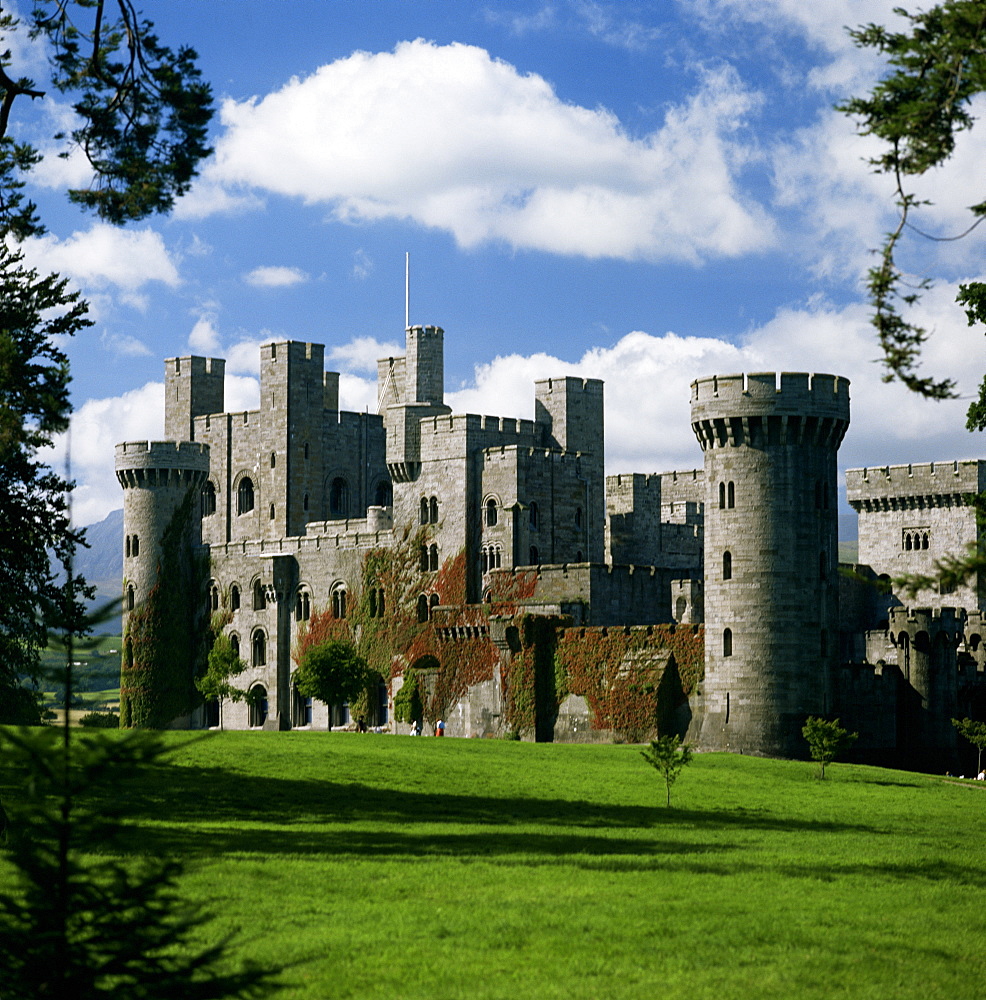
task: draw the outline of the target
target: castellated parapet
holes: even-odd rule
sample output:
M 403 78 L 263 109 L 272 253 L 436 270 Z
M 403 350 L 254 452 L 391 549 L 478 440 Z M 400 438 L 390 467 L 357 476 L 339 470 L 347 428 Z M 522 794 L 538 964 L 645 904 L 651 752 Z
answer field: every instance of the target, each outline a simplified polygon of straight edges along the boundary
M 220 358 L 207 358 L 196 356 L 186 356 L 167 359 L 165 363 L 165 439 L 176 441 L 195 441 L 194 421 L 196 417 L 214 413 L 221 413 L 224 409 L 224 386 L 225 360 Z
M 848 502 L 858 514 L 858 543 L 859 561 L 872 567 L 877 574 L 893 578 L 910 574 L 931 575 L 938 561 L 946 556 L 961 552 L 977 542 L 979 535 L 975 502 L 976 495 L 986 490 L 986 461 L 968 460 L 864 468 L 848 470 L 846 476 Z M 951 590 L 938 586 L 923 589 L 914 596 L 914 604 L 932 607 L 955 606 L 986 609 L 986 591 L 977 577 Z
M 703 378 L 692 383 L 692 427 L 704 452 L 706 489 L 704 505 L 706 667 L 702 695 L 699 741 L 704 748 L 786 755 L 798 754 L 804 744 L 799 731 L 806 715 L 828 713 L 831 702 L 831 681 L 838 654 L 837 495 L 837 452 L 849 423 L 848 380 L 830 375 L 756 373 Z
M 185 542 L 190 545 L 199 544 L 199 494 L 209 474 L 210 452 L 208 445 L 186 441 L 140 442 L 119 443 L 115 450 L 116 475 L 124 491 L 124 632 L 127 613 L 143 600 L 157 581 L 157 574 L 161 559 L 161 543 L 166 529 L 190 493 L 194 494 L 194 509 Z

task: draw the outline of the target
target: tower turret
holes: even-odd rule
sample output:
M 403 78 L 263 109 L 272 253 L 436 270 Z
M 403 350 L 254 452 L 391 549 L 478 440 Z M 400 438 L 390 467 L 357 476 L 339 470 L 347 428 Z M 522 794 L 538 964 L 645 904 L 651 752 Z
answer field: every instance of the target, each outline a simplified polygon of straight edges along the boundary
M 115 456 L 116 475 L 124 491 L 124 570 L 123 619 L 124 649 L 121 673 L 121 724 L 164 728 L 190 708 L 193 663 L 175 665 L 176 674 L 161 677 L 151 667 L 154 650 L 135 649 L 130 640 L 130 614 L 146 603 L 168 567 L 192 565 L 192 552 L 200 539 L 201 517 L 200 494 L 209 472 L 209 445 L 190 442 L 140 442 L 118 443 Z M 206 595 L 183 591 L 184 580 L 170 580 L 171 586 L 182 606 L 168 608 L 169 619 L 192 631 L 192 625 Z
M 831 375 L 781 373 L 758 373 L 697 379 L 691 386 L 692 426 L 705 456 L 705 589 L 706 647 L 699 741 L 704 749 L 799 756 L 805 747 L 800 730 L 806 715 L 826 713 L 831 708 L 830 683 L 838 652 L 837 511 L 837 451 L 849 424 L 849 382 Z

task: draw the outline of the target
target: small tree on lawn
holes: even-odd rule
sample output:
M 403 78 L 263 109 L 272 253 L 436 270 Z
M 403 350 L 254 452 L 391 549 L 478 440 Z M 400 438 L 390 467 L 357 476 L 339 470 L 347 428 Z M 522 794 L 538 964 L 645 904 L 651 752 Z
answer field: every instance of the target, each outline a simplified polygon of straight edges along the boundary
M 216 699 L 219 703 L 220 730 L 223 726 L 222 708 L 225 700 L 236 702 L 246 699 L 250 701 L 250 692 L 237 687 L 231 682 L 231 678 L 238 676 L 246 669 L 247 665 L 234 648 L 230 637 L 221 631 L 222 623 L 213 619 L 213 627 L 215 637 L 212 647 L 208 655 L 206 672 L 195 680 L 196 687 L 206 700 Z
M 299 667 L 295 675 L 296 688 L 302 696 L 315 698 L 330 706 L 353 700 L 366 686 L 368 670 L 367 663 L 357 652 L 352 643 L 331 639 L 308 646 L 301 654 Z
M 396 721 L 403 723 L 414 723 L 423 718 L 423 708 L 416 670 L 408 669 L 404 675 L 404 682 L 402 686 L 394 697 L 394 713 Z
M 977 773 L 982 772 L 982 752 L 986 745 L 986 723 L 972 720 L 968 718 L 958 719 L 953 718 L 952 723 L 960 735 L 978 749 Z
M 671 805 L 671 788 L 684 767 L 690 763 L 693 755 L 691 747 L 686 744 L 681 744 L 679 739 L 674 736 L 663 736 L 651 741 L 648 749 L 642 750 L 641 754 L 647 762 L 661 774 L 666 784 L 667 806 Z
M 841 727 L 838 720 L 830 721 L 817 717 L 809 717 L 802 730 L 802 734 L 808 743 L 811 757 L 820 763 L 820 779 L 825 779 L 825 767 L 843 753 L 849 750 L 858 738 L 858 733 L 849 733 Z

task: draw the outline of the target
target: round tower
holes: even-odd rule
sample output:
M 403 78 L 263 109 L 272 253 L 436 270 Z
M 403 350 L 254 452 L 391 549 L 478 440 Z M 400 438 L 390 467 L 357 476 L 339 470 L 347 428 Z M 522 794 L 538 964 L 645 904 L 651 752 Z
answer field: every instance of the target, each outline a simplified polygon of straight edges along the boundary
M 170 691 L 164 696 L 146 688 L 158 682 L 170 685 L 171 679 L 150 677 L 141 655 L 129 642 L 130 615 L 144 604 L 160 580 L 161 568 L 178 563 L 188 566 L 192 548 L 200 542 L 201 516 L 200 492 L 209 473 L 209 445 L 201 443 L 140 441 L 117 444 L 115 454 L 116 475 L 124 491 L 124 552 L 123 619 L 124 653 L 121 674 L 121 724 L 160 726 L 169 724 L 185 707 L 169 715 L 169 706 L 188 702 L 182 692 Z M 181 594 L 183 607 L 168 609 L 169 620 L 186 621 L 204 599 L 204 595 Z M 130 702 L 160 706 L 160 715 L 154 712 L 147 716 L 132 709 Z M 178 559 L 167 559 L 165 543 Z M 176 515 L 184 511 L 187 515 L 182 522 Z M 127 696 L 139 687 L 140 691 L 132 699 Z
M 801 757 L 806 748 L 800 731 L 806 716 L 831 712 L 831 680 L 838 658 L 837 452 L 849 423 L 849 382 L 844 378 L 828 375 L 758 373 L 697 379 L 691 386 L 692 427 L 703 450 L 706 481 L 704 532 L 705 572 L 705 677 L 701 688 L 699 744 L 703 749 Z

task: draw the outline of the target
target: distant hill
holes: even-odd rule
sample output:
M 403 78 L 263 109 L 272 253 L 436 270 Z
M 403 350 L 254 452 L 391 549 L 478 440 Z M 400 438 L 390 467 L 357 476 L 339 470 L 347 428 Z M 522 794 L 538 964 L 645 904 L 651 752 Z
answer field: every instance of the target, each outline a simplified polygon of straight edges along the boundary
M 123 570 L 123 509 L 112 511 L 102 522 L 88 526 L 85 530 L 89 548 L 80 548 L 76 555 L 75 568 L 97 591 L 95 605 L 121 597 Z M 103 634 L 121 634 L 121 620 L 118 614 L 97 628 L 97 632 Z

